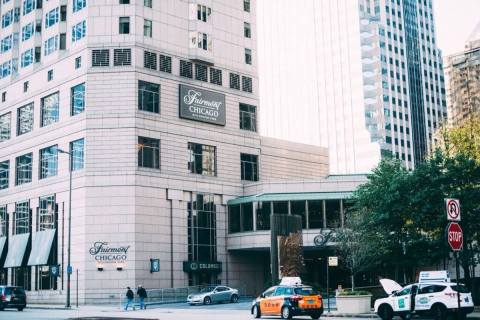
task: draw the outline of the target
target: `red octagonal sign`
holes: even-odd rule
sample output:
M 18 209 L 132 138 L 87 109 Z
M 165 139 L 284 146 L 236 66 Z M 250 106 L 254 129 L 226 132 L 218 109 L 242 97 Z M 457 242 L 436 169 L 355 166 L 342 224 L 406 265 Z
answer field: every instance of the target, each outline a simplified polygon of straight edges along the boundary
M 449 244 L 453 251 L 460 251 L 463 245 L 463 232 L 459 224 L 455 222 L 451 222 L 448 226 L 447 231 L 447 239 Z

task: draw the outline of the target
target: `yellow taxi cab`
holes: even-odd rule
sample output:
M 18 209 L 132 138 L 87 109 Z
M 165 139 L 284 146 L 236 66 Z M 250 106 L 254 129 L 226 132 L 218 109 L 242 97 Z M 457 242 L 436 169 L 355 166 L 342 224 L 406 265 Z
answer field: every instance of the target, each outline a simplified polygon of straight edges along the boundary
M 280 285 L 269 288 L 256 299 L 252 302 L 251 313 L 255 318 L 259 318 L 263 316 L 280 316 L 284 319 L 290 319 L 294 316 L 301 316 L 305 315 L 309 316 L 313 319 L 319 319 L 323 311 L 322 297 L 315 289 L 309 286 L 299 284 L 289 285 L 280 284 Z

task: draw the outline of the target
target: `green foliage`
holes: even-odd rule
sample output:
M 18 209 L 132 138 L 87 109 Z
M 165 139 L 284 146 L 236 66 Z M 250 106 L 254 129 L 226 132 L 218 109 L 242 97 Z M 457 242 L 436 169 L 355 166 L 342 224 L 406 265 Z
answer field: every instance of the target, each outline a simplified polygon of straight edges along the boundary
M 462 227 L 464 231 L 465 246 L 464 255 L 470 255 L 472 250 L 477 250 L 475 240 L 479 240 L 480 232 L 480 163 L 462 153 L 448 156 L 438 149 L 431 157 L 411 172 L 404 169 L 399 161 L 392 159 L 383 160 L 369 177 L 369 181 L 358 189 L 354 196 L 354 211 L 345 219 L 358 218 L 356 230 L 365 234 L 362 238 L 368 243 L 371 253 L 376 257 L 375 262 L 386 270 L 396 270 L 395 278 L 400 281 L 413 280 L 414 273 L 422 266 L 438 263 L 448 257 L 449 249 L 445 237 L 445 228 L 447 224 L 444 198 L 460 198 L 462 210 Z M 399 276 L 401 271 L 408 276 L 403 278 Z
M 442 151 L 449 156 L 453 156 L 459 154 L 476 161 L 480 164 L 480 117 L 477 115 L 473 115 L 462 123 L 451 126 L 444 126 L 439 129 L 436 134 L 439 141 L 439 146 Z
M 363 290 L 353 290 L 355 291 L 349 290 L 343 290 L 338 292 L 338 296 L 358 296 L 371 295 L 371 293 L 367 291 Z

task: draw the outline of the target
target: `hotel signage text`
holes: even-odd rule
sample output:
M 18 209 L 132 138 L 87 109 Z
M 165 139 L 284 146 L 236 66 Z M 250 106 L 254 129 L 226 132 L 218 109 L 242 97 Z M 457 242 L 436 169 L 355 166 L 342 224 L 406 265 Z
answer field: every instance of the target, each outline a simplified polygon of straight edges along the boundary
M 180 84 L 179 87 L 179 116 L 182 118 L 198 121 L 210 123 L 218 125 L 225 125 L 226 119 L 225 99 L 225 95 L 223 94 L 194 87 Z
M 106 263 L 118 263 L 125 262 L 128 257 L 128 251 L 131 246 L 109 246 L 108 242 L 97 241 L 93 245 L 89 250 L 90 255 L 94 257 L 97 262 Z
M 184 261 L 183 264 L 183 271 L 186 272 L 199 272 L 203 271 L 215 273 L 218 273 L 222 271 L 222 266 L 221 262 L 204 262 L 188 261 Z

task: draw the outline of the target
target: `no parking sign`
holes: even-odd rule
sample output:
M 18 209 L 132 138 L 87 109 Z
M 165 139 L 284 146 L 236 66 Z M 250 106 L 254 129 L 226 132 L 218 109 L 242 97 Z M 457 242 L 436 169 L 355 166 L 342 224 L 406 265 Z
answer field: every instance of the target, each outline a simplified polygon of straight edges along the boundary
M 460 202 L 458 199 L 445 199 L 447 218 L 450 221 L 461 221 L 461 217 Z

